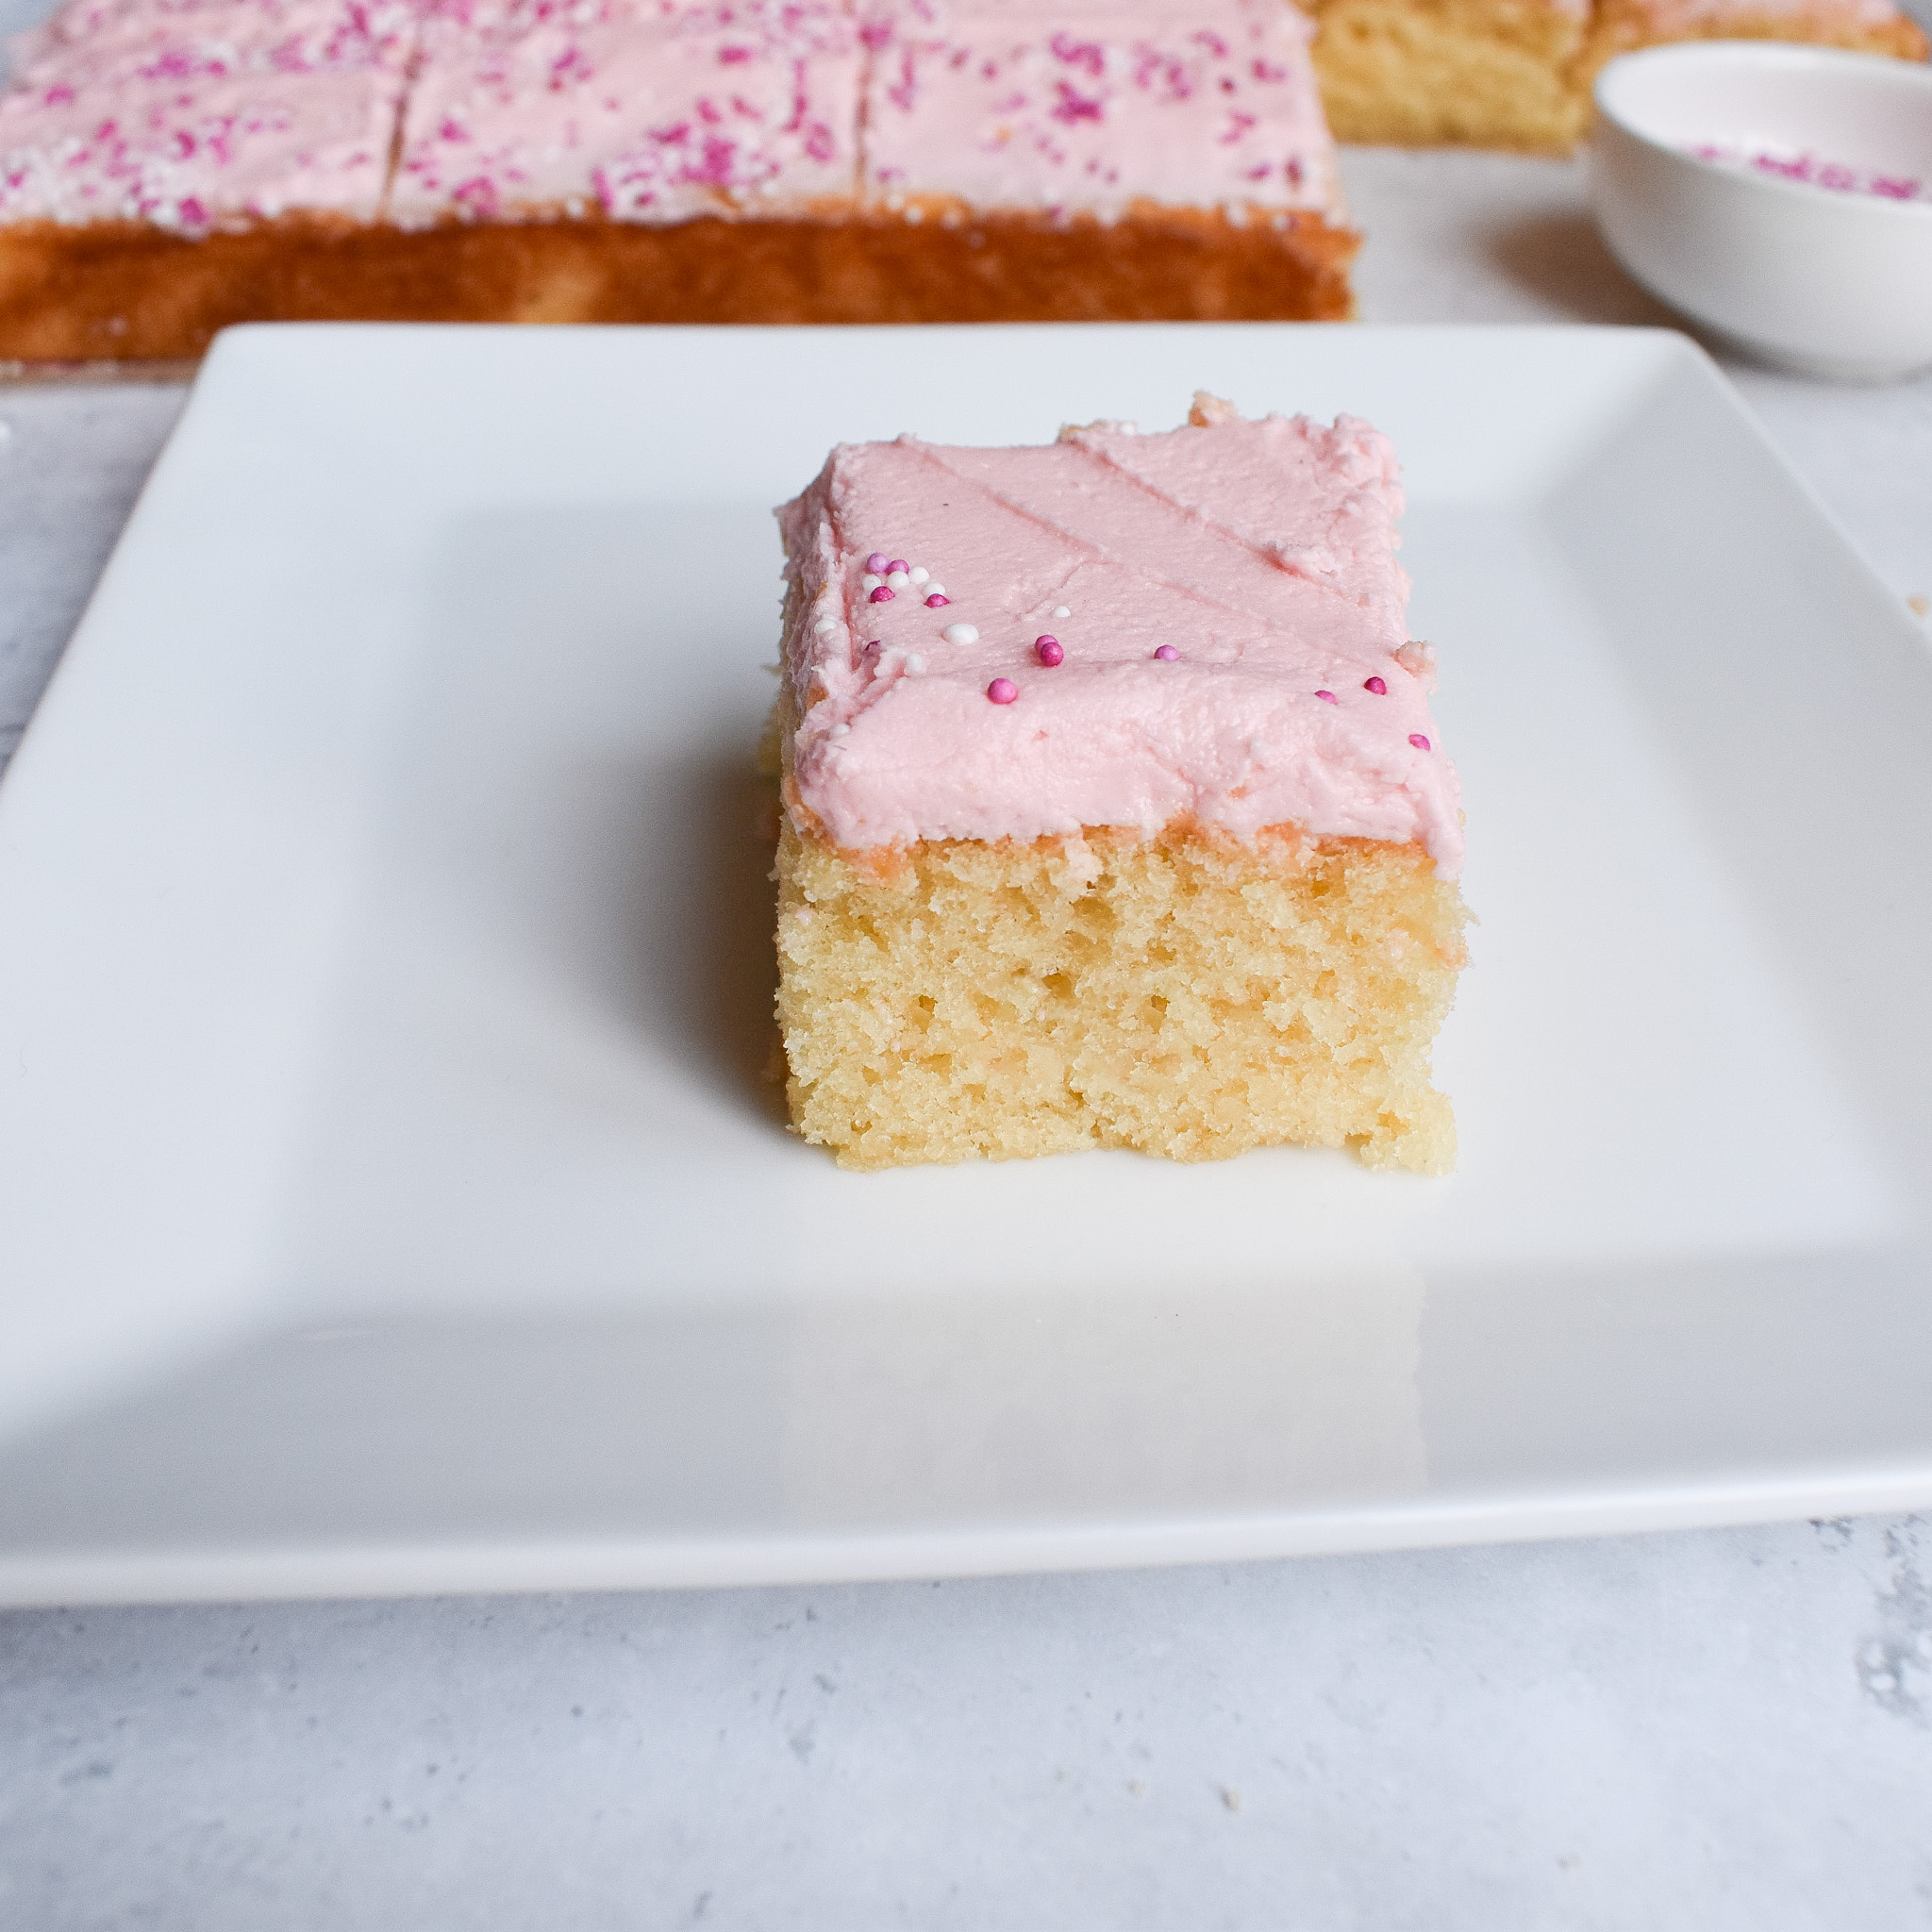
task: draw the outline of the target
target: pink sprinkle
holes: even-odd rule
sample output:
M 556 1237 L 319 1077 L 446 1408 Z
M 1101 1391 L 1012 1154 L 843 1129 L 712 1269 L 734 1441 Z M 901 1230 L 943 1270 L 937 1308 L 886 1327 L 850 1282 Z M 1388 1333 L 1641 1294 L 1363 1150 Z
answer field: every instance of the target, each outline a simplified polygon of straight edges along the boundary
M 925 598 L 926 608 L 934 608 L 948 605 L 951 600 L 942 594 L 936 593 Z
M 1408 742 L 1413 746 L 1423 751 L 1429 751 L 1431 747 L 1430 740 L 1426 736 L 1417 733 L 1411 733 L 1408 737 Z
M 1036 639 L 1035 648 L 1036 654 L 1041 665 L 1052 667 L 1059 665 L 1064 659 L 1064 650 L 1056 638 L 1050 635 L 1043 635 Z
M 1153 654 L 1154 658 L 1163 661 L 1173 661 L 1178 658 L 1177 649 L 1170 644 L 1163 644 L 1156 649 Z
M 883 552 L 874 551 L 866 558 L 865 569 L 869 574 L 884 575 L 888 567 L 888 559 Z
M 987 688 L 987 697 L 995 705 L 1008 705 L 1014 702 L 1018 695 L 1018 688 L 1010 679 L 1000 677 L 992 680 Z
M 869 601 L 875 604 L 894 600 L 895 592 L 890 588 L 882 584 L 871 591 Z
M 909 567 L 907 561 L 902 558 L 893 558 L 889 560 L 885 566 L 883 574 L 908 572 Z
M 1372 676 L 1365 681 L 1363 688 L 1374 694 L 1380 695 L 1386 694 L 1387 689 L 1385 681 L 1379 676 Z
M 1339 701 L 1333 692 L 1326 690 L 1319 690 L 1314 693 L 1318 699 L 1325 701 L 1331 704 L 1338 704 Z

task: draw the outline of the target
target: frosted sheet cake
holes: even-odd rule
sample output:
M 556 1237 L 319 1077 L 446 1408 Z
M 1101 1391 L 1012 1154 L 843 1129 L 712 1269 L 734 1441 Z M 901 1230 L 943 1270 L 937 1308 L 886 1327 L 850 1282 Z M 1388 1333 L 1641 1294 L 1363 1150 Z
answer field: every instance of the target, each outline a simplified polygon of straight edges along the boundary
M 788 582 L 775 748 L 781 772 L 777 1001 L 794 1127 L 855 1168 L 1120 1145 L 1192 1160 L 1280 1141 L 1349 1147 L 1371 1164 L 1445 1172 L 1456 1145 L 1449 1104 L 1429 1083 L 1430 1049 L 1464 959 L 1459 791 L 1429 706 L 1435 656 L 1406 631 L 1407 579 L 1394 558 L 1403 495 L 1391 445 L 1362 421 L 1247 420 L 1203 394 L 1184 427 L 1158 435 L 1100 422 L 1041 447 L 976 449 L 898 441 L 837 447 L 809 489 L 780 510 Z
M 74 0 L 19 47 L 0 108 L 0 357 L 50 358 L 191 357 L 226 322 L 282 319 L 789 323 L 1346 316 L 1354 250 L 1308 54 L 1309 22 L 1283 0 Z

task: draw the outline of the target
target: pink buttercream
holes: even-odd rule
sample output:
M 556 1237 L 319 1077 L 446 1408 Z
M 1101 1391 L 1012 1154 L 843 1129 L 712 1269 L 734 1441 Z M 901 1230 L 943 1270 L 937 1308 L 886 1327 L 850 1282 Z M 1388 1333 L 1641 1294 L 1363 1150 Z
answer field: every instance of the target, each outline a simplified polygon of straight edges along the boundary
M 334 211 L 371 221 L 379 209 L 415 27 L 404 8 L 324 0 L 84 0 L 16 44 L 8 92 L 0 96 L 0 220 L 142 220 L 188 233 L 294 209 Z
M 1138 197 L 1262 219 L 1301 206 L 1338 208 L 1332 154 L 1307 60 L 1307 23 L 1282 0 L 1210 0 L 1174 15 L 1158 0 L 1075 0 L 1068 12 L 1034 11 L 1030 0 L 69 0 L 50 24 L 17 42 L 8 90 L 0 99 L 0 220 L 140 219 L 190 233 L 301 209 L 425 225 L 444 219 L 591 213 L 646 223 L 879 203 L 917 220 L 931 199 L 1003 208 L 1115 213 Z
M 1443 874 L 1458 870 L 1463 850 L 1457 778 L 1429 715 L 1432 654 L 1406 637 L 1407 579 L 1393 557 L 1403 495 L 1390 442 L 1362 421 L 1270 417 L 1144 436 L 1100 425 L 1040 448 L 968 449 L 899 441 L 838 447 L 810 489 L 778 511 L 797 601 L 784 658 L 801 717 L 793 752 L 798 798 L 840 846 L 861 849 L 940 838 L 1029 839 L 1105 825 L 1152 831 L 1186 816 L 1244 837 L 1289 823 L 1311 834 L 1424 843 Z M 864 559 L 882 539 L 944 581 L 952 608 L 865 603 Z M 1048 618 L 1065 658 L 1049 673 L 1033 655 Z M 1019 688 L 1011 705 L 987 704 L 989 682 L 1005 676 Z M 976 628 L 977 640 L 948 641 L 947 620 Z M 1181 647 L 1176 662 L 1152 656 L 1164 643 Z
M 1140 198 L 1171 205 L 1279 209 L 1340 206 L 1333 150 L 1307 53 L 1311 24 L 1284 0 L 1203 0 L 1187 7 L 1074 0 L 1059 8 L 1028 0 L 868 0 L 863 31 L 875 55 L 866 87 L 866 190 L 878 197 L 953 197 L 977 207 L 1119 212 Z
M 590 0 L 568 8 L 529 1 L 430 23 L 408 111 L 391 212 L 402 224 L 423 224 L 453 212 L 476 218 L 596 208 L 619 219 L 664 223 L 731 211 L 780 212 L 823 197 L 850 197 L 855 187 L 858 46 L 846 15 L 828 0 L 726 0 L 698 7 L 663 0 Z

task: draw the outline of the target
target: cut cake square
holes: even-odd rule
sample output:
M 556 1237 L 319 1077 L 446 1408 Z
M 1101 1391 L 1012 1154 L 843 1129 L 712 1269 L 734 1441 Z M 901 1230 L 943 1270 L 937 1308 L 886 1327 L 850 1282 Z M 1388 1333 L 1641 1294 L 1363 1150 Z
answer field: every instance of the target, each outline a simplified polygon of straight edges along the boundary
M 868 59 L 862 117 L 863 198 L 869 210 L 924 229 L 919 271 L 951 314 L 992 320 L 1013 310 L 1044 316 L 1154 314 L 1184 289 L 1191 312 L 1205 316 L 1287 314 L 1337 320 L 1352 311 L 1345 272 L 1357 242 L 1341 222 L 1341 185 L 1309 58 L 1307 17 L 1282 0 L 1081 0 L 1043 8 L 1034 0 L 875 0 L 861 13 Z
M 597 214 L 654 225 L 751 212 L 774 216 L 849 208 L 855 181 L 859 45 L 848 17 L 830 0 L 733 0 L 733 4 L 678 4 L 678 0 L 586 0 L 563 9 L 541 0 L 508 0 L 478 14 L 429 20 L 408 108 L 389 213 L 400 225 L 427 225 L 441 218 L 533 220 Z
M 1463 961 L 1458 784 L 1428 709 L 1434 653 L 1406 634 L 1407 579 L 1394 558 L 1401 485 L 1389 441 L 1359 420 L 1241 419 L 1202 395 L 1184 429 L 1146 436 L 1103 422 L 1039 448 L 976 449 L 898 441 L 838 447 L 812 486 L 780 511 L 788 582 L 776 745 L 782 774 L 776 994 L 793 1126 L 855 1168 L 1123 1145 L 1192 1160 L 1283 1141 L 1353 1148 L 1366 1162 L 1441 1173 L 1454 1161 L 1454 1121 L 1429 1078 L 1429 1051 Z
M 290 216 L 325 224 L 373 222 L 381 205 L 415 29 L 401 11 L 347 0 L 119 0 L 117 5 L 73 5 L 17 44 L 8 87 L 0 96 L 0 229 L 49 223 L 61 231 L 142 228 L 192 238 Z

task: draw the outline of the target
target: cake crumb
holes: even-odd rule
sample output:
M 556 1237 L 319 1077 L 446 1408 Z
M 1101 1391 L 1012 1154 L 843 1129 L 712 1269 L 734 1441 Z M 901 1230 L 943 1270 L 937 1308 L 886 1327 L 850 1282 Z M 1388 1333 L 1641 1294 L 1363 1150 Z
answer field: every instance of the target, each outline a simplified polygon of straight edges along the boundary
M 1204 390 L 1197 390 L 1194 393 L 1188 419 L 1190 425 L 1196 427 L 1212 427 L 1239 420 L 1239 411 L 1233 404 Z
M 1224 1807 L 1231 1813 L 1239 1813 L 1242 1807 L 1242 1798 L 1240 1790 L 1232 1787 L 1222 1787 L 1220 1795 Z
M 1924 593 L 1912 593 L 1907 595 L 1906 601 L 1908 607 L 1918 617 L 1924 618 L 1932 613 L 1932 598 Z

